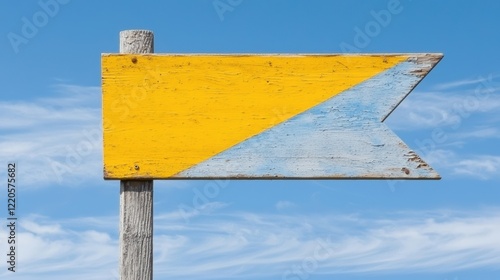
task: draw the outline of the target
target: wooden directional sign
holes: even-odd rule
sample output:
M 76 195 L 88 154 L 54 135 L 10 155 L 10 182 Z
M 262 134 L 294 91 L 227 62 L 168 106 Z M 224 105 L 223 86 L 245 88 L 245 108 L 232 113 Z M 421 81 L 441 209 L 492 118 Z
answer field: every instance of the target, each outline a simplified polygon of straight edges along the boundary
M 104 178 L 109 179 L 241 178 L 327 178 L 338 179 L 379 178 L 439 179 L 439 175 L 389 129 L 383 121 L 420 81 L 442 58 L 442 54 L 290 55 L 242 55 L 102 54 L 104 154 Z

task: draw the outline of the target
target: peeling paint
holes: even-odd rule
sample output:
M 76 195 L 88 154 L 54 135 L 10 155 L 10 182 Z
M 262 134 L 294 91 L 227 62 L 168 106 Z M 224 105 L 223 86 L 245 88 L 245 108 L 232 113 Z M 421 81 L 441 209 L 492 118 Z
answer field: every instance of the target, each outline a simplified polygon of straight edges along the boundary
M 141 137 L 135 141 L 135 146 L 142 147 L 154 156 L 149 157 L 141 150 L 134 150 L 135 154 L 127 153 L 131 148 L 124 144 L 123 137 L 116 137 L 115 142 L 105 142 L 105 146 L 116 154 L 104 169 L 105 179 L 193 179 L 216 178 L 253 179 L 440 179 L 439 175 L 422 159 L 395 135 L 383 122 L 387 117 L 442 58 L 442 54 L 395 54 L 391 55 L 360 55 L 368 58 L 377 57 L 386 61 L 393 61 L 395 66 L 388 66 L 375 74 L 337 92 L 329 92 L 312 105 L 306 105 L 302 110 L 299 106 L 293 111 L 282 110 L 286 116 L 274 117 L 273 107 L 265 106 L 259 109 L 259 115 L 244 111 L 242 116 L 225 116 L 225 122 L 234 122 L 238 117 L 242 122 L 228 130 L 218 117 L 204 113 L 204 120 L 211 120 L 210 138 L 203 131 L 192 128 L 199 127 L 199 120 L 193 114 L 186 116 L 179 114 L 174 123 L 158 117 L 172 115 L 161 106 L 151 106 L 142 101 L 153 113 L 143 120 L 155 122 L 154 126 L 142 129 L 142 122 L 138 122 L 135 115 L 127 115 L 127 128 L 110 130 L 106 126 L 105 133 L 121 133 L 128 130 Z M 299 94 L 308 100 L 327 88 L 316 81 L 325 80 L 326 71 L 307 79 L 295 72 L 289 83 L 295 87 L 302 83 L 310 85 Z M 275 88 L 277 95 L 284 92 L 283 86 L 278 84 L 276 75 L 262 76 L 261 71 L 255 71 L 251 73 L 261 88 L 261 95 L 252 95 L 254 100 L 264 100 L 268 93 L 264 89 Z M 220 146 L 216 149 L 197 147 L 196 160 L 192 155 L 178 158 L 170 153 L 183 149 L 188 144 L 210 142 Z M 175 147 L 171 147 L 173 136 L 167 132 L 180 124 L 183 128 L 183 140 Z M 265 69 L 279 69 L 281 60 L 277 60 L 271 55 L 261 55 L 265 58 Z M 127 68 L 138 67 L 156 55 L 137 56 L 134 61 L 128 60 Z M 191 59 L 188 64 L 173 65 L 175 71 L 185 71 L 189 81 L 193 76 L 188 68 Z M 252 126 L 252 122 L 246 122 L 247 118 L 260 121 L 260 126 L 246 136 L 241 133 Z M 236 99 L 227 108 L 234 109 L 236 105 L 248 109 L 248 104 Z M 344 71 L 351 65 L 339 62 L 334 70 Z M 211 85 L 199 82 L 195 90 L 209 90 Z M 281 104 L 288 106 L 286 101 L 302 105 L 299 99 L 290 100 L 288 95 Z M 219 141 L 226 141 L 231 133 L 242 135 L 222 145 Z M 306 55 L 310 57 L 344 57 L 333 53 L 332 55 Z M 153 139 L 154 148 L 142 143 L 143 139 Z M 111 76 L 102 83 L 112 82 L 119 86 L 120 82 Z M 212 87 L 221 86 L 214 77 L 210 76 Z M 152 133 L 160 137 L 142 137 L 142 133 Z M 196 102 L 203 112 L 207 111 L 203 102 Z M 187 104 L 196 97 L 189 97 L 180 103 Z M 283 57 L 304 57 L 304 55 L 279 55 Z M 227 80 L 235 73 L 225 73 Z M 167 74 L 169 70 L 162 70 L 158 75 Z M 177 94 L 178 87 L 168 88 Z M 109 72 L 108 67 L 103 67 L 103 74 Z M 236 55 L 235 57 L 254 57 L 250 55 Z M 207 101 L 213 100 L 214 96 L 207 96 Z M 288 65 L 283 64 L 280 69 L 287 69 Z M 253 84 L 250 95 L 256 91 Z M 197 138 L 189 133 L 197 132 Z M 155 88 L 156 92 L 167 90 Z M 168 147 L 170 154 L 163 151 Z M 231 98 L 236 97 L 231 90 Z M 121 152 L 114 151 L 119 146 Z M 361 57 L 353 55 L 351 59 Z M 224 98 L 214 103 L 223 102 Z M 394 63 L 395 59 L 402 61 Z
M 432 68 L 435 62 L 439 61 L 441 55 L 425 55 L 412 58 L 352 88 L 301 114 L 199 164 L 176 175 L 178 177 L 203 178 L 218 174 L 222 177 L 245 178 L 290 178 L 371 179 L 440 179 L 439 175 L 424 161 L 381 122 L 409 93 Z M 231 159 L 231 165 L 225 164 L 227 159 Z

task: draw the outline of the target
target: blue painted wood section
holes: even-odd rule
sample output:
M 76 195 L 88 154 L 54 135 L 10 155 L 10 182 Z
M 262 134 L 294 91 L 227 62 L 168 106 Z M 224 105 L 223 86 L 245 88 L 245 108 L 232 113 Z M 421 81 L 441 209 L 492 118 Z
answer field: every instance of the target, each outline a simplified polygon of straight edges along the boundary
M 325 102 L 290 119 L 223 152 L 199 164 L 176 175 L 175 177 L 206 178 L 222 177 L 243 178 L 317 178 L 360 179 L 364 178 L 419 179 L 440 179 L 439 175 L 387 127 L 383 121 L 439 61 L 443 55 L 422 55 L 412 56 L 406 61 L 330 99 Z

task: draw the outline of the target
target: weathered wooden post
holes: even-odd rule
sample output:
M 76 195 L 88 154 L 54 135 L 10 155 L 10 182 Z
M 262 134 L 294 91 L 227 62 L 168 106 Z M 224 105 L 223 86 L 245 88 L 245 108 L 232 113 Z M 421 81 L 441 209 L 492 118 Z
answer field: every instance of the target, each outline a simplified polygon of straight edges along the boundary
M 149 280 L 153 279 L 153 180 L 121 180 L 120 185 L 120 280 Z M 120 53 L 154 53 L 154 37 L 153 32 L 145 30 L 127 30 L 120 32 Z

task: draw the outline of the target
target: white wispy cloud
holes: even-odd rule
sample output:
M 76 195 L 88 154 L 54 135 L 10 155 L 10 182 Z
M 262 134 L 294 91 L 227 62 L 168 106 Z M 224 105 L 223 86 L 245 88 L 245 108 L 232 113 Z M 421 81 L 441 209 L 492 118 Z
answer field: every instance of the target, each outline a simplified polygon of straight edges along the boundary
M 18 101 L 0 102 L 0 119 L 7 120 L 0 124 L 0 156 L 5 160 L 18 162 L 20 175 L 25 186 L 30 187 L 49 185 L 73 185 L 90 178 L 102 178 L 102 172 L 101 153 L 102 149 L 101 114 L 101 95 L 99 87 L 89 87 L 70 85 L 55 85 L 54 90 L 54 97 L 46 97 L 28 101 Z
M 452 150 L 436 149 L 425 155 L 426 160 L 432 165 L 446 170 L 451 174 L 465 176 L 483 180 L 494 179 L 498 179 L 500 176 L 500 155 L 460 155 L 453 151 Z
M 358 214 L 342 215 L 327 213 L 321 215 L 296 216 L 243 213 L 221 214 L 199 217 L 189 224 L 174 225 L 179 222 L 177 216 L 162 212 L 155 220 L 155 268 L 155 276 L 161 279 L 260 279 L 294 279 L 294 274 L 302 273 L 301 277 L 315 275 L 355 274 L 373 272 L 390 274 L 418 272 L 425 273 L 494 268 L 500 266 L 500 244 L 497 239 L 500 228 L 500 209 L 484 209 L 464 212 L 444 210 L 438 211 L 416 212 L 382 213 L 378 216 L 365 216 Z M 22 225 L 18 237 L 22 244 L 18 253 L 20 260 L 16 279 L 117 279 L 118 243 L 115 230 L 119 217 L 99 217 L 58 221 L 37 217 L 20 221 Z M 100 220 L 106 221 L 96 228 L 88 230 Z M 3 240 L 7 232 L 2 228 L 0 234 Z M 2 271 L 0 278 L 9 275 Z M 306 264 L 311 265 L 305 269 L 300 268 Z M 0 247 L 3 252 L 7 248 Z
M 484 156 L 476 156 L 469 159 L 463 159 L 457 162 L 454 169 L 457 174 L 464 174 L 478 177 L 482 179 L 488 179 L 492 176 L 498 177 L 500 173 L 500 156 L 482 155 Z
M 179 204 L 176 211 L 171 212 L 160 215 L 155 215 L 155 219 L 175 220 L 179 222 L 182 221 L 188 224 L 192 218 L 198 217 L 204 215 L 209 215 L 213 212 L 223 208 L 227 208 L 228 204 L 216 201 L 211 202 L 207 202 L 202 204 L 193 204 L 189 205 L 183 204 Z
M 490 83 L 493 78 L 497 78 L 500 76 L 491 74 L 487 77 L 480 77 L 465 79 L 448 82 L 439 84 L 434 86 L 435 91 L 436 90 L 448 90 L 457 88 L 461 88 L 471 86 L 475 86 L 479 84 L 485 84 Z
M 435 90 L 427 92 L 421 92 L 417 91 L 411 94 L 395 111 L 387 120 L 388 125 L 393 128 L 399 130 L 409 130 L 426 129 L 447 126 L 453 126 L 454 131 L 462 127 L 460 125 L 473 116 L 480 115 L 488 119 L 488 116 L 496 116 L 500 110 L 500 83 L 497 76 L 490 75 L 485 78 L 470 79 L 441 84 L 434 86 Z
M 283 210 L 291 208 L 292 208 L 296 205 L 292 202 L 288 201 L 278 201 L 275 206 L 277 210 Z
M 480 127 L 476 128 L 472 128 L 467 131 L 460 132 L 450 134 L 455 139 L 459 140 L 474 139 L 495 139 L 500 138 L 500 127 Z
M 18 221 L 17 236 L 17 262 L 15 275 L 4 266 L 0 275 L 1 279 L 55 279 L 59 280 L 68 279 L 118 279 L 116 271 L 117 261 L 117 239 L 110 237 L 113 233 L 91 229 L 92 224 L 81 222 L 78 227 L 71 227 L 72 221 L 52 221 L 47 218 L 34 215 Z M 4 241 L 7 237 L 7 233 L 3 226 L 0 235 Z M 7 252 L 6 246 L 0 246 L 1 252 Z

